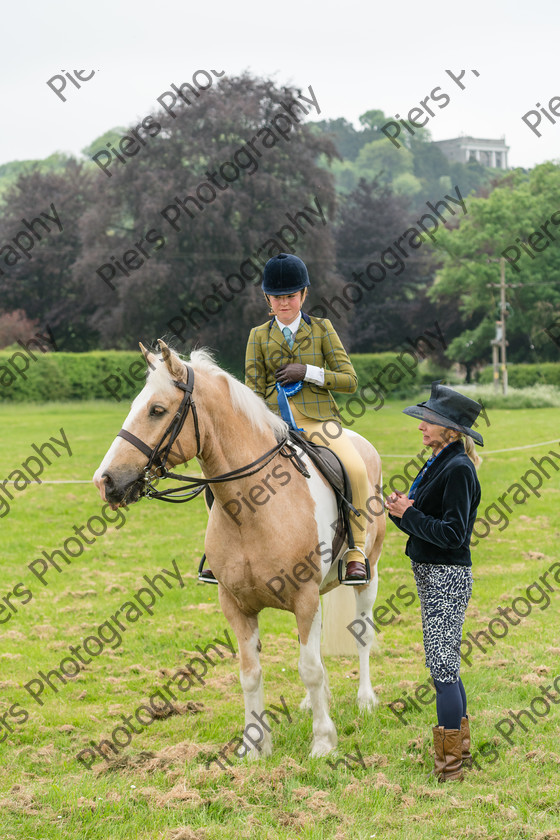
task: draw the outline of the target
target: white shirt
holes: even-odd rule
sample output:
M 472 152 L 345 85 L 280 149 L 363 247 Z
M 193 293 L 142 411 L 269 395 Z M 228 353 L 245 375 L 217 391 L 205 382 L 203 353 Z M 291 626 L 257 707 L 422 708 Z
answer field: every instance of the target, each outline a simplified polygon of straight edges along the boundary
M 324 369 L 314 365 L 306 364 L 306 373 L 304 377 L 304 381 L 312 382 L 320 386 L 324 386 Z M 289 325 L 284 324 L 276 317 L 277 324 L 282 332 L 287 325 L 295 339 L 295 337 L 301 321 L 301 311 L 295 320 Z

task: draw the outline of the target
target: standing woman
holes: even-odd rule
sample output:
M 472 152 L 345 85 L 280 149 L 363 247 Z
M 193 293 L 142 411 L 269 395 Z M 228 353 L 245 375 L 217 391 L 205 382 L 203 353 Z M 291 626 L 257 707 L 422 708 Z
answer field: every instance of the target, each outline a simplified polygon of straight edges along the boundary
M 303 431 L 309 439 L 332 449 L 343 462 L 351 482 L 354 508 L 365 510 L 368 497 L 368 479 L 365 464 L 348 436 L 343 433 L 336 404 L 329 391 L 352 393 L 357 389 L 357 376 L 342 343 L 329 320 L 309 316 L 301 311 L 310 283 L 306 264 L 296 255 L 281 253 L 268 260 L 264 268 L 262 288 L 269 306 L 271 319 L 250 331 L 246 352 L 245 383 L 266 401 L 270 409 Z M 358 585 L 368 582 L 365 563 L 365 529 L 355 522 L 355 514 L 350 514 L 356 548 L 348 551 L 345 558 L 347 562 L 344 584 Z
M 428 401 L 404 409 L 404 413 L 421 420 L 418 428 L 423 433 L 423 444 L 430 447 L 433 453 L 414 480 L 407 496 L 395 491 L 385 500 L 390 518 L 408 537 L 405 551 L 410 558 L 420 600 L 426 665 L 430 670 L 436 690 L 437 727 L 433 727 L 435 771 L 439 781 L 463 778 L 463 768 L 472 766 L 466 695 L 460 676 L 460 646 L 465 612 L 472 590 L 470 540 L 480 498 L 480 485 L 475 471 L 481 461 L 475 451 L 473 441 L 482 446 L 482 436 L 471 428 L 481 410 L 479 403 L 434 381 Z

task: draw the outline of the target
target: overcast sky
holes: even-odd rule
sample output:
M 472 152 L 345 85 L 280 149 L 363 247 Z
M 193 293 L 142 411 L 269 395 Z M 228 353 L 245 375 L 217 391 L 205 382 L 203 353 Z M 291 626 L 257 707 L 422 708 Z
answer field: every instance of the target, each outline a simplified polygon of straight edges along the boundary
M 541 118 L 539 139 L 520 119 L 539 102 L 546 110 L 551 99 L 560 95 L 560 76 L 558 69 L 559 5 L 556 0 L 471 0 L 467 2 L 377 2 L 285 0 L 281 3 L 248 2 L 197 2 L 132 0 L 98 0 L 94 3 L 70 3 L 66 0 L 33 0 L 4 5 L 1 82 L 4 124 L 0 139 L 0 162 L 44 157 L 58 150 L 76 153 L 108 129 L 156 113 L 157 99 L 173 83 L 189 82 L 197 69 L 213 69 L 233 76 L 244 71 L 314 90 L 323 118 L 344 117 L 357 123 L 358 115 L 371 108 L 381 109 L 390 117 L 397 113 L 404 117 L 439 85 L 452 99 L 427 124 L 435 141 L 464 134 L 489 138 L 505 137 L 510 148 L 509 165 L 530 167 L 543 161 L 560 158 L 560 117 Z M 95 75 L 78 89 L 67 80 L 63 103 L 46 84 L 57 73 L 95 69 Z M 466 70 L 463 92 L 445 72 Z

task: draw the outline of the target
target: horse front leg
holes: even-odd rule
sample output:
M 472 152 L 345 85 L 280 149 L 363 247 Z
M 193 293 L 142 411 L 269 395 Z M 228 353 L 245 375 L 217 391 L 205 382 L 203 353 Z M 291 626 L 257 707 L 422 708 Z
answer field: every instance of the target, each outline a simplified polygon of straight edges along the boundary
M 300 645 L 299 674 L 307 690 L 310 705 L 313 718 L 313 738 L 311 756 L 316 757 L 326 755 L 337 747 L 337 736 L 336 729 L 328 711 L 328 683 L 321 656 L 320 648 L 321 636 L 321 605 L 317 592 L 315 612 L 309 619 L 310 609 L 304 609 L 301 613 L 296 606 L 296 617 L 300 639 Z
M 245 754 L 248 759 L 256 759 L 262 756 L 269 756 L 272 751 L 272 742 L 269 725 L 265 717 L 264 688 L 260 658 L 261 645 L 259 636 L 258 617 L 245 615 L 239 608 L 234 598 L 220 584 L 219 597 L 221 607 L 235 634 L 239 646 L 240 666 L 240 680 L 244 696 L 245 712 L 245 725 L 243 737 L 248 749 Z
M 360 710 L 371 711 L 378 705 L 378 699 L 371 685 L 370 668 L 370 651 L 375 639 L 375 634 L 372 617 L 372 610 L 376 599 L 378 584 L 377 568 L 373 566 L 371 582 L 365 587 L 354 587 L 356 611 L 356 617 L 349 627 L 356 640 L 359 660 L 359 674 L 358 703 Z

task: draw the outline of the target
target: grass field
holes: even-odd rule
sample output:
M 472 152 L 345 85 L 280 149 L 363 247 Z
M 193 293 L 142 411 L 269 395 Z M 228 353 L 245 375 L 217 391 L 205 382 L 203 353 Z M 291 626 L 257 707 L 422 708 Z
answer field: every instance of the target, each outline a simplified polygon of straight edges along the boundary
M 0 629 L 0 837 L 4 840 L 67 838 L 71 840 L 215 840 L 219 838 L 350 838 L 475 838 L 560 840 L 560 514 L 560 473 L 548 466 L 551 477 L 522 504 L 520 490 L 507 524 L 490 505 L 551 450 L 560 456 L 559 411 L 552 409 L 489 412 L 490 428 L 482 428 L 488 452 L 479 473 L 484 495 L 478 514 L 495 520 L 473 551 L 475 585 L 463 637 L 483 631 L 463 668 L 477 768 L 461 783 L 439 785 L 427 776 L 432 766 L 431 726 L 437 721 L 423 661 L 418 603 L 401 533 L 390 524 L 380 566 L 379 606 L 393 596 L 372 662 L 373 683 L 381 703 L 373 715 L 360 715 L 356 706 L 357 658 L 327 659 L 333 698 L 331 713 L 340 735 L 337 759 L 351 753 L 346 766 L 309 758 L 311 719 L 297 707 L 304 694 L 297 672 L 297 633 L 292 615 L 268 610 L 261 618 L 267 709 L 284 701 L 289 713 L 273 724 L 274 756 L 253 765 L 237 759 L 227 770 L 205 765 L 229 741 L 242 733 L 243 709 L 237 662 L 226 648 L 197 684 L 193 679 L 174 708 L 143 727 L 107 761 L 98 755 L 90 770 L 75 759 L 79 752 L 105 739 L 182 666 L 213 640 L 226 640 L 227 625 L 217 605 L 217 588 L 199 585 L 194 574 L 203 546 L 206 516 L 202 499 L 181 507 L 143 500 L 107 526 L 93 484 L 19 484 L 8 512 L 1 508 L 2 559 Z M 70 442 L 72 457 L 62 448 L 41 476 L 47 480 L 90 479 L 126 414 L 123 404 L 81 403 L 2 407 L 0 478 L 5 478 L 52 437 Z M 66 657 L 144 587 L 143 576 L 172 569 L 174 560 L 185 586 L 170 578 L 151 610 L 129 609 L 120 644 L 115 637 L 75 677 L 63 681 L 46 673 L 59 668 Z M 422 448 L 415 421 L 400 412 L 405 403 L 389 403 L 379 413 L 369 412 L 353 427 L 374 441 L 382 455 L 386 480 Z M 89 520 L 107 530 L 69 564 L 43 572 L 43 583 L 29 568 L 42 572 L 42 552 L 52 553 Z M 492 452 L 552 440 L 534 449 Z

